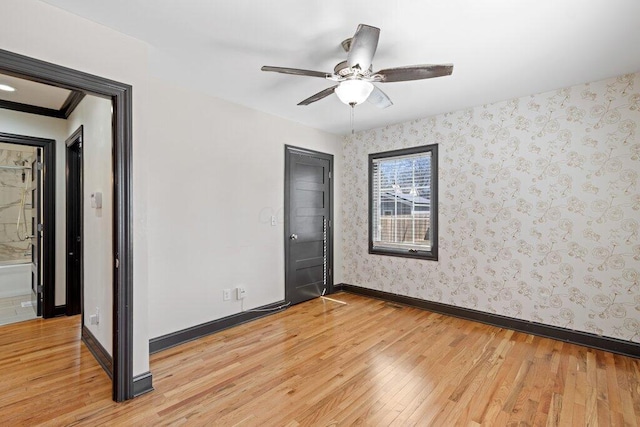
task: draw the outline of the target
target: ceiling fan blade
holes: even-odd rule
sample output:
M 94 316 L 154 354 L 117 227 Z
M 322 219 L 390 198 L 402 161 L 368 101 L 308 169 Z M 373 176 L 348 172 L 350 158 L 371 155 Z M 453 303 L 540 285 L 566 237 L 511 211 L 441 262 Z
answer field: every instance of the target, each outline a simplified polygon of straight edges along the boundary
M 382 76 L 381 83 L 407 81 L 425 79 L 451 75 L 453 70 L 453 64 L 443 64 L 439 65 L 419 65 L 400 67 L 381 70 L 376 73 Z
M 384 109 L 394 104 L 390 99 L 384 92 L 374 85 L 374 89 L 373 90 L 367 99 L 367 102 L 371 103 L 379 108 Z
M 359 66 L 360 70 L 365 71 L 370 68 L 373 58 L 377 48 L 380 30 L 379 28 L 363 24 L 360 24 L 357 29 L 351 41 L 347 61 L 348 66 L 351 67 Z
M 264 66 L 260 68 L 263 71 L 275 72 L 294 75 L 305 76 L 317 77 L 324 78 L 332 76 L 328 73 L 309 70 L 291 68 L 268 66 Z
M 297 104 L 298 105 L 308 105 L 312 103 L 320 100 L 332 94 L 337 87 L 339 85 L 335 85 L 335 86 L 330 87 L 319 92 L 304 100 Z

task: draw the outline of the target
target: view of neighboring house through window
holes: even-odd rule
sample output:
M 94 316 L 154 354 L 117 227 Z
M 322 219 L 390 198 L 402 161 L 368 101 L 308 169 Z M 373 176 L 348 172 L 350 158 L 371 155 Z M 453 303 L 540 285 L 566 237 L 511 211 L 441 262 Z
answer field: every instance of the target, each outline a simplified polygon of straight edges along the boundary
M 369 154 L 369 208 L 370 212 L 369 227 L 369 253 L 382 254 L 437 260 L 437 144 L 423 146 L 374 154 Z

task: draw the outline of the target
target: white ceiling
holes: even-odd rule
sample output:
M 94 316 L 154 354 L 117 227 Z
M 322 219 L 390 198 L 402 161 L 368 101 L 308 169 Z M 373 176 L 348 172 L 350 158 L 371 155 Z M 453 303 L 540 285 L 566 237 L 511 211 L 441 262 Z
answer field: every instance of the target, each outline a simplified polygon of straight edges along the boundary
M 69 90 L 34 82 L 6 75 L 0 74 L 0 84 L 6 84 L 16 89 L 14 92 L 0 91 L 0 99 L 3 100 L 58 110 L 63 106 L 71 91 Z
M 151 60 L 154 73 L 215 96 L 336 134 L 350 133 L 349 108 L 332 96 L 303 108 L 296 103 L 333 84 L 322 79 L 261 72 L 261 65 L 268 65 L 328 71 L 347 57 L 339 42 L 353 35 L 358 24 L 363 23 L 381 28 L 380 40 L 374 62 L 374 70 L 405 65 L 454 63 L 453 75 L 430 80 L 380 84 L 395 104 L 384 111 L 366 103 L 355 108 L 355 130 L 368 129 L 497 101 L 533 94 L 640 70 L 640 0 L 332 0 L 218 0 L 44 0 L 49 3 L 147 42 L 154 47 Z

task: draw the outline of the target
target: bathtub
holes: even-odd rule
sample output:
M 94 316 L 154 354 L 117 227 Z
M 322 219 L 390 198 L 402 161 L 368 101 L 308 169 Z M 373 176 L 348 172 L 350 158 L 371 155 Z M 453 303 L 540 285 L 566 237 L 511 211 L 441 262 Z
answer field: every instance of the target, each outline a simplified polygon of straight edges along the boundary
M 13 263 L 0 264 L 0 298 L 5 298 L 31 294 L 31 263 L 24 263 L 18 264 Z

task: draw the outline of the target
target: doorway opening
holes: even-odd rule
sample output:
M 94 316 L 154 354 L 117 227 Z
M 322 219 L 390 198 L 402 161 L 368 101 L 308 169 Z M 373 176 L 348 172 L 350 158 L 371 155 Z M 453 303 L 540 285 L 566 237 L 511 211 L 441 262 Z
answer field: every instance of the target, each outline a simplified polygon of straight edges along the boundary
M 0 325 L 4 325 L 32 319 L 42 314 L 41 300 L 31 295 L 31 290 L 38 282 L 33 280 L 32 263 L 37 252 L 32 251 L 32 242 L 35 238 L 30 217 L 36 214 L 37 208 L 31 199 L 31 189 L 35 187 L 32 178 L 32 164 L 42 155 L 37 147 L 0 143 Z M 35 181 L 39 191 L 39 182 L 36 175 Z
M 4 173 L 9 175 L 2 180 L 13 194 L 7 194 L 5 214 L 16 221 L 3 224 L 4 243 L 2 252 L 7 259 L 3 260 L 4 267 L 3 292 L 16 295 L 21 288 L 27 294 L 20 294 L 20 299 L 29 296 L 28 301 L 18 301 L 20 309 L 27 308 L 19 313 L 16 305 L 17 318 L 31 311 L 33 316 L 52 317 L 56 316 L 55 295 L 55 245 L 56 240 L 54 222 L 55 224 L 55 140 L 0 132 L 0 145 L 4 148 L 2 156 L 4 160 L 0 169 Z M 50 288 L 51 292 L 45 292 L 44 286 Z
M 66 315 L 70 316 L 82 313 L 83 273 L 83 186 L 82 178 L 83 172 L 82 150 L 83 140 L 83 126 L 81 125 L 66 141 L 66 207 L 65 211 L 66 217 L 66 287 Z
M 133 357 L 133 305 L 132 212 L 131 182 L 132 166 L 131 154 L 132 124 L 132 111 L 131 86 L 0 49 L 0 73 L 31 81 L 110 99 L 113 112 L 112 128 L 113 144 L 111 163 L 113 206 L 112 234 L 111 239 L 113 243 L 111 273 L 112 271 L 113 312 L 108 317 L 112 319 L 113 400 L 118 401 L 134 398 Z M 44 304 L 46 308 L 46 293 Z

